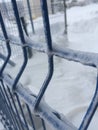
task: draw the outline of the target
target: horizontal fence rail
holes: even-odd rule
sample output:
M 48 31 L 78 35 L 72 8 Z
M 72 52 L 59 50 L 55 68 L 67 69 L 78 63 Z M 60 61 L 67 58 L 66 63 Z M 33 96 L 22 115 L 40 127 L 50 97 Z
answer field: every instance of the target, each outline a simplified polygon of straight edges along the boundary
M 97 68 L 98 64 L 98 59 L 97 61 L 98 57 L 98 54 L 96 53 L 87 52 L 74 50 L 73 49 L 65 48 L 65 49 L 59 46 L 54 43 L 53 46 L 53 48 L 51 52 L 48 52 L 52 55 L 54 55 L 59 57 L 62 58 L 69 60 L 70 60 L 82 63 L 82 64 L 90 66 L 95 67 Z M 25 35 L 25 42 L 26 42 L 25 46 L 31 47 L 32 49 L 37 51 L 40 52 L 48 54 L 48 53 L 45 46 L 42 46 L 46 44 L 44 43 L 37 43 L 31 39 L 29 38 Z M 19 38 L 9 34 L 8 36 L 10 40 L 11 43 L 9 44 L 13 44 L 21 47 L 25 47 L 24 46 L 23 44 L 22 46 Z M 4 41 L 4 38 L 2 34 L 0 34 L 0 39 Z
M 95 93 L 87 111 L 79 128 L 77 128 L 70 122 L 60 113 L 59 113 L 46 104 L 43 98 L 43 96 L 52 78 L 54 70 L 54 56 L 58 56 L 59 57 L 67 60 L 81 63 L 85 65 L 93 67 L 98 68 L 98 55 L 97 53 L 93 53 L 80 51 L 69 49 L 68 48 L 64 49 L 57 45 L 53 43 L 52 42 L 51 33 L 48 14 L 47 0 L 40 0 L 41 4 L 44 28 L 45 33 L 46 43 L 37 43 L 28 37 L 28 33 L 27 33 L 26 29 L 21 21 L 21 17 L 19 13 L 19 9 L 16 0 L 11 0 L 10 3 L 11 8 L 13 11 L 13 15 L 15 19 L 16 26 L 18 35 L 14 35 L 9 32 L 8 31 L 5 23 L 3 14 L 1 8 L 0 9 L 0 41 L 4 42 L 6 50 L 7 50 L 7 55 L 1 53 L 2 51 L 0 53 L 0 58 L 4 61 L 1 66 L 0 69 L 0 120 L 6 130 L 87 130 L 88 127 L 96 110 L 98 106 L 98 74 L 97 77 L 97 81 Z M 47 54 L 48 70 L 48 71 L 47 75 L 39 92 L 38 95 L 34 95 L 30 90 L 25 88 L 19 82 L 20 79 L 28 63 L 28 49 L 30 49 L 43 53 Z M 4 71 L 7 66 L 7 63 L 13 66 L 16 64 L 11 60 L 12 52 L 12 48 L 13 46 L 17 46 L 20 48 L 21 54 L 23 57 L 23 63 L 18 72 L 17 73 L 15 78 L 8 74 Z M 32 24 L 33 32 L 34 34 L 34 30 L 31 15 L 30 3 L 28 1 L 28 5 L 31 23 Z M 46 47 L 44 46 L 42 45 L 46 45 Z

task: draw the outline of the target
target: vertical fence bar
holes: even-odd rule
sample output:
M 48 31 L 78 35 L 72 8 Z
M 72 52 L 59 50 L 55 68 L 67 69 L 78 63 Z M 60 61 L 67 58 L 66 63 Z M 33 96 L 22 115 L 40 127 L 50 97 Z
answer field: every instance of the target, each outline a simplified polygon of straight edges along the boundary
M 80 130 L 87 130 L 88 127 L 93 117 L 98 106 L 98 74 L 97 76 L 97 81 L 95 93 L 90 105 L 86 113 L 85 117 L 84 117 L 79 129 Z
M 46 129 L 45 123 L 43 119 L 41 119 L 43 128 L 43 130 L 47 130 Z
M 67 30 L 67 9 L 66 0 L 63 0 L 64 8 L 64 20 L 65 30 L 64 32 L 67 36 L 68 31 Z
M 34 130 L 36 130 L 32 116 L 32 114 L 28 105 L 26 104 L 27 109 L 31 122 L 33 129 Z
M 51 54 L 52 50 L 52 42 L 50 28 L 49 19 L 48 14 L 47 1 L 45 0 L 41 0 L 42 13 L 43 17 L 44 27 L 45 35 L 47 43 L 47 47 L 48 59 L 48 73 L 46 78 L 42 86 L 35 102 L 35 110 L 36 110 L 44 94 L 51 79 L 53 74 L 53 55 Z
M 16 117 L 13 116 L 12 109 L 10 106 L 11 105 L 7 103 L 9 102 L 6 100 L 8 100 L 6 96 L 5 92 L 2 88 L 5 86 L 1 87 L 0 85 L 0 89 L 3 99 L 4 97 L 4 104 L 1 105 L 4 105 L 5 104 L 4 108 L 5 108 L 5 112 L 8 112 L 4 114 L 6 115 L 6 114 L 10 116 L 6 118 L 8 118 L 8 120 L 10 120 L 12 124 L 11 125 L 13 124 L 14 128 L 17 130 L 17 127 L 14 121 L 14 118 Z M 4 112 L 4 109 L 2 109 L 3 110 Z
M 12 117 L 14 118 L 12 118 L 15 123 L 16 128 L 20 130 L 21 130 L 19 123 L 16 117 L 15 110 L 14 112 L 13 107 L 11 101 L 11 97 L 8 95 L 7 90 L 9 89 L 5 88 L 5 86 L 3 82 L 2 81 L 3 90 L 5 94 L 6 98 L 6 100 L 7 100 L 9 105 L 9 109 L 11 109 Z
M 21 22 L 26 35 L 29 36 L 27 29 L 26 25 L 27 27 L 26 22 L 24 17 L 19 18 L 21 19 Z
M 25 115 L 22 108 L 19 98 L 17 95 L 18 94 L 15 94 L 19 107 L 24 121 L 25 122 L 26 130 L 29 130 L 29 127 L 25 117 Z
M 6 45 L 8 53 L 8 55 L 4 63 L 1 68 L 0 72 L 0 76 L 1 76 L 9 60 L 11 56 L 11 49 L 9 43 L 9 41 L 7 33 L 3 19 L 1 12 L 0 10 L 0 20 L 2 31 L 6 41 Z
M 1 106 L 3 111 L 2 114 L 2 123 L 4 124 L 4 128 L 7 130 L 13 130 L 13 127 L 11 123 L 10 125 L 9 119 L 8 121 L 9 116 L 7 112 L 6 111 L 5 107 L 6 105 L 4 107 L 4 104 Z
M 19 113 L 16 105 L 12 94 L 8 86 L 7 88 L 12 101 L 12 103 L 17 115 L 18 120 L 19 118 L 20 125 L 22 129 L 23 130 L 24 130 L 23 123 L 20 117 L 20 113 Z
M 3 92 L 0 84 L 0 103 L 1 103 L 1 106 L 0 107 L 1 107 L 1 116 L 2 116 L 2 120 L 3 120 L 4 115 L 3 112 L 5 112 L 5 115 L 7 111 L 9 112 L 8 106 L 7 106 L 7 102 L 5 98 L 5 96 Z M 12 124 L 13 124 L 13 121 Z M 4 106 L 4 108 L 3 107 Z M 6 123 L 4 122 L 4 123 Z M 5 109 L 4 108 L 5 108 Z
M 27 64 L 28 60 L 27 52 L 25 44 L 25 40 L 22 28 L 19 16 L 19 14 L 17 6 L 16 0 L 11 0 L 12 2 L 12 4 L 14 12 L 16 19 L 16 21 L 17 25 L 20 38 L 23 45 L 24 45 L 23 48 L 24 61 L 22 67 L 20 69 L 19 73 L 17 75 L 13 84 L 13 90 L 15 90 L 18 82 Z
M 51 7 L 52 13 L 53 15 L 55 11 L 54 10 L 54 0 L 51 0 Z
M 6 47 L 7 47 L 8 54 L 6 59 L 3 65 L 2 66 L 0 71 L 0 78 L 2 76 L 2 74 L 9 60 L 11 55 L 11 49 L 9 44 L 9 39 L 8 38 L 7 32 L 5 27 L 5 25 L 3 20 L 2 14 L 1 14 L 1 11 L 0 11 L 0 24 L 1 24 L 1 29 L 2 29 L 3 35 L 4 35 L 6 42 Z M 12 121 L 14 127 L 17 129 L 17 125 L 15 124 L 15 122 Z M 10 115 L 12 113 L 8 114 L 9 112 L 8 113 L 6 113 L 7 115 L 12 116 Z M 1 82 L 2 83 L 2 79 L 0 79 Z M 6 104 L 7 105 L 6 107 L 8 108 L 8 105 Z M 10 127 L 9 129 L 11 129 Z M 6 125 L 7 125 L 7 122 Z M 2 87 L 0 86 L 0 87 Z M 6 101 L 6 99 L 5 100 Z M 9 111 L 9 109 L 8 110 Z M 2 93 L 3 94 L 3 93 Z M 3 96 L 4 96 L 4 95 Z M 7 102 L 6 102 L 7 103 Z M 6 108 L 5 108 L 6 109 Z M 11 112 L 11 111 L 10 112 Z
M 0 53 L 0 59 L 4 60 L 5 61 L 6 60 L 6 56 L 4 56 L 4 55 Z M 14 67 L 15 65 L 15 63 L 11 60 L 9 59 L 8 63 L 12 66 Z
M 35 34 L 34 23 L 33 24 L 32 12 L 30 4 L 30 2 L 31 1 L 27 0 L 27 3 L 29 14 L 31 25 L 33 34 Z

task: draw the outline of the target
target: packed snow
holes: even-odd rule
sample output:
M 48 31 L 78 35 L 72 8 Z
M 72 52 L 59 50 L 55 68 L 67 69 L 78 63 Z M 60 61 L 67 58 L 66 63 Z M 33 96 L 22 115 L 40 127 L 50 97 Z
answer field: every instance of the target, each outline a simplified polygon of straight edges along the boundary
M 54 59 L 55 66 L 54 64 L 54 74 L 52 79 L 45 94 L 45 100 L 51 107 L 64 114 L 68 119 L 70 121 L 78 128 L 83 118 L 92 98 L 96 87 L 96 85 L 97 69 L 77 63 L 56 57 Z M 68 22 L 68 36 L 65 36 L 64 31 L 64 18 L 63 13 L 58 13 L 54 15 L 50 15 L 50 19 L 52 38 L 54 43 L 58 44 L 64 48 L 69 48 L 77 50 L 92 52 L 94 52 L 98 53 L 98 35 L 97 37 L 98 31 L 98 4 L 91 4 L 91 5 L 80 7 L 74 7 L 67 10 Z M 47 63 L 47 56 L 44 54 L 34 52 L 34 54 L 33 58 L 29 60 L 27 67 L 21 79 L 20 79 L 22 83 L 25 87 L 30 87 L 31 91 L 37 94 L 44 80 L 47 73 L 48 66 Z M 43 27 L 42 18 L 37 18 L 39 19 L 34 20 L 35 29 L 36 33 L 35 35 L 31 35 L 32 40 L 35 41 L 44 43 L 45 42 L 44 31 Z M 16 58 L 15 61 L 17 64 L 16 68 L 13 68 L 6 70 L 14 76 L 17 74 L 17 70 L 19 70 L 19 67 L 22 62 L 21 59 L 21 55 L 20 58 Z M 96 113 L 88 130 L 97 130 L 98 128 L 97 119 L 98 121 L 98 111 L 96 111 Z M 31 33 L 30 26 L 28 26 L 29 30 Z

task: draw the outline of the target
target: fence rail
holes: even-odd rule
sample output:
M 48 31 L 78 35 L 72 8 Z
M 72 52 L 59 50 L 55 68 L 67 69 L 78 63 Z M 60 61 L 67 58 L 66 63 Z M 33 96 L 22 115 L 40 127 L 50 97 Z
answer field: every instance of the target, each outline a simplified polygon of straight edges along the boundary
M 11 0 L 13 11 L 14 16 L 15 16 L 18 33 L 18 35 L 14 35 L 9 33 L 5 25 L 4 18 L 3 20 L 3 15 L 0 8 L 0 22 L 1 28 L 0 37 L 0 41 L 3 41 L 7 50 L 7 56 L 4 55 L 6 54 L 0 54 L 2 56 L 0 56 L 4 61 L 0 69 L 0 120 L 3 124 L 6 130 L 59 130 L 87 130 L 87 129 L 96 110 L 98 106 L 98 75 L 97 78 L 97 83 L 95 93 L 90 105 L 79 128 L 77 128 L 64 117 L 63 115 L 52 109 L 52 107 L 48 106 L 43 99 L 43 96 L 51 80 L 54 70 L 54 56 L 58 56 L 58 57 L 73 61 L 82 63 L 82 64 L 98 68 L 98 54 L 96 53 L 82 52 L 74 50 L 68 49 L 63 49 L 53 43 L 52 42 L 50 27 L 48 13 L 47 5 L 47 1 L 45 0 L 41 0 L 41 6 L 43 18 L 44 27 L 46 39 L 46 47 L 45 47 L 40 43 L 36 43 L 32 40 L 24 33 L 18 9 L 16 0 Z M 28 58 L 27 47 L 31 48 L 39 52 L 45 53 L 47 54 L 48 68 L 48 73 L 38 94 L 39 95 L 34 95 L 30 90 L 25 88 L 19 82 L 20 77 L 21 79 L 22 74 L 26 68 L 26 66 L 28 62 Z M 5 73 L 4 71 L 7 65 L 7 63 L 14 64 L 10 59 L 12 55 L 12 51 L 11 46 L 19 46 L 24 59 L 22 66 L 21 66 L 19 71 L 15 78 L 12 78 L 11 75 Z

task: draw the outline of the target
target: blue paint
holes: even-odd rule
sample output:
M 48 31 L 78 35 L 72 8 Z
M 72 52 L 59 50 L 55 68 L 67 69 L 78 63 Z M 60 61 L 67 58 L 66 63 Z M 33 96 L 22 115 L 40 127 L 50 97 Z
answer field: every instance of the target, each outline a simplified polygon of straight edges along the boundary
M 15 36 L 11 36 L 7 33 L 3 18 L 1 12 L 0 13 L 0 19 L 1 29 L 3 33 L 3 37 L 1 33 L 0 35 L 0 39 L 1 39 L 6 42 L 6 46 L 8 53 L 7 58 L 6 56 L 5 61 L 0 70 L 0 114 L 2 117 L 2 119 L 4 123 L 5 129 L 14 130 L 12 129 L 19 130 L 31 130 L 30 128 L 32 127 L 33 130 L 37 130 L 36 126 L 34 120 L 35 122 L 33 115 L 38 117 L 41 121 L 41 125 L 43 129 L 43 130 L 47 130 L 46 125 L 45 127 L 46 120 L 50 125 L 51 127 L 56 129 L 57 130 L 87 130 L 90 123 L 93 117 L 98 106 L 98 75 L 97 78 L 97 83 L 95 93 L 93 98 L 87 111 L 81 124 L 79 129 L 78 129 L 69 122 L 66 119 L 65 123 L 62 119 L 62 116 L 57 112 L 53 110 L 53 109 L 43 102 L 41 102 L 43 96 L 50 82 L 53 75 L 54 69 L 53 55 L 69 60 L 72 60 L 76 62 L 80 62 L 86 65 L 98 68 L 98 63 L 97 58 L 98 60 L 98 54 L 87 53 L 75 51 L 70 49 L 67 49 L 63 50 L 57 47 L 52 47 L 52 42 L 50 26 L 49 21 L 48 11 L 47 4 L 47 0 L 40 0 L 41 4 L 42 13 L 44 26 L 45 35 L 47 48 L 46 49 L 42 46 L 38 44 L 34 44 L 32 40 L 28 39 L 24 34 L 19 15 L 19 13 L 16 0 L 11 0 L 13 8 L 15 19 L 16 17 L 16 22 L 19 34 L 19 38 L 18 40 Z M 28 46 L 31 47 L 37 51 L 46 53 L 47 54 L 48 66 L 48 73 L 41 88 L 37 96 L 33 95 L 30 90 L 26 90 L 22 85 L 18 84 L 21 77 L 26 67 L 28 60 L 26 47 Z M 16 73 L 16 78 L 14 79 L 10 76 L 3 73 L 5 69 L 7 64 L 10 60 L 11 55 L 12 55 L 11 51 L 11 47 L 10 40 L 13 44 L 20 46 L 20 47 L 23 51 L 24 62 L 23 63 L 19 71 L 17 75 Z M 28 117 L 26 117 L 25 112 L 25 108 L 26 106 L 26 110 Z M 30 120 L 32 125 L 30 126 L 30 124 L 27 119 L 27 118 Z M 31 16 L 30 7 L 29 12 L 31 18 Z M 28 6 L 30 6 L 30 3 L 28 3 Z M 22 98 L 23 100 L 20 99 Z
M 12 2 L 14 13 L 16 20 L 16 22 L 19 34 L 22 44 L 25 45 L 25 40 L 23 31 L 22 26 L 20 21 L 18 9 L 17 5 L 16 0 L 11 0 Z M 17 89 L 16 88 L 16 86 L 25 68 L 27 64 L 28 60 L 26 47 L 27 46 L 23 47 L 22 51 L 23 50 L 24 61 L 22 67 L 20 69 L 19 73 L 17 75 L 13 84 L 13 90 Z
M 48 14 L 47 1 L 45 0 L 41 0 L 41 5 L 43 18 L 44 28 L 46 40 L 47 47 L 48 61 L 48 73 L 44 82 L 41 88 L 39 93 L 38 94 L 37 98 L 35 102 L 35 106 L 34 110 L 36 111 L 44 94 L 48 86 L 48 85 L 51 80 L 53 73 L 54 64 L 53 63 L 53 55 L 51 55 L 52 49 L 52 42 L 50 28 L 49 19 Z

